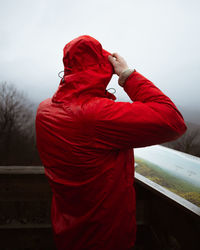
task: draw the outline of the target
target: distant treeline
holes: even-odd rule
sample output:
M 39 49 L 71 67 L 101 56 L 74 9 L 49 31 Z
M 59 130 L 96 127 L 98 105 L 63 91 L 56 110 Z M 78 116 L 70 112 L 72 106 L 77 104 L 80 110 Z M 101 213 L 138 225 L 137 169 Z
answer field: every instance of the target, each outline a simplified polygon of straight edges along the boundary
M 187 129 L 186 133 L 176 140 L 162 144 L 162 145 L 176 150 L 190 154 L 195 156 L 200 157 L 200 125 L 194 124 L 190 122 L 186 122 L 187 128 Z
M 6 82 L 1 82 L 0 85 L 0 165 L 40 165 L 42 164 L 39 157 L 36 146 L 35 127 L 35 117 L 36 107 L 31 101 L 26 98 L 24 94 L 19 91 L 15 86 Z M 199 126 L 193 126 L 189 123 L 187 123 L 188 129 L 186 133 L 182 137 L 175 141 L 169 142 L 162 145 L 200 157 L 200 130 Z

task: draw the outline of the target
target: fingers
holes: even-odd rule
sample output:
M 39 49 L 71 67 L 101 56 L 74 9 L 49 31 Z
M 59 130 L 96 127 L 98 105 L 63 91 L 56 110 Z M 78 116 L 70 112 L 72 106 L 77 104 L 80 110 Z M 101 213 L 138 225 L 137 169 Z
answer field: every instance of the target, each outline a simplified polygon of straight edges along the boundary
M 117 53 L 116 52 L 111 55 L 117 59 L 120 59 L 122 57 Z
M 113 55 L 108 57 L 111 59 L 109 59 L 111 63 L 120 62 L 124 61 L 124 58 L 117 53 L 116 52 L 112 54 Z
M 113 65 L 116 60 L 113 56 L 109 55 L 108 58 L 111 63 L 112 63 Z
M 114 54 L 108 56 L 108 58 L 111 64 L 113 65 L 115 73 L 119 76 L 121 73 L 122 72 L 127 69 L 128 69 L 128 66 L 126 62 L 123 57 L 122 58 L 119 54 L 115 52 L 116 53 L 112 53 Z
M 111 63 L 113 63 L 113 62 L 122 60 L 122 58 L 119 54 L 115 52 L 116 53 L 111 53 L 113 54 L 108 56 L 108 57 Z

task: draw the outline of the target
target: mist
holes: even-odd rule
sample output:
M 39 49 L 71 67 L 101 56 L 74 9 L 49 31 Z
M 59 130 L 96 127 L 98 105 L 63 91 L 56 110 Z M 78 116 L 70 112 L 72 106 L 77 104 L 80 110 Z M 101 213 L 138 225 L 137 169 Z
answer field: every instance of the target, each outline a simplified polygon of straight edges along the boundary
M 63 49 L 66 43 L 78 36 L 87 34 L 97 39 L 105 49 L 112 53 L 117 52 L 126 59 L 130 68 L 134 68 L 150 80 L 172 99 L 183 114 L 185 119 L 200 124 L 200 73 L 199 69 L 200 59 L 200 52 L 199 48 L 200 40 L 199 28 L 200 24 L 200 18 L 199 14 L 200 2 L 195 0 L 188 1 L 184 0 L 171 0 L 167 1 L 151 0 L 100 1 L 84 0 L 86 1 L 42 0 L 28 1 L 22 0 L 16 1 L 1 1 L 0 50 L 0 80 L 13 83 L 37 104 L 43 100 L 52 96 L 58 87 L 60 79 L 57 74 L 63 69 L 62 59 Z M 117 101 L 131 101 L 117 82 L 117 76 L 114 75 L 108 87 L 114 87 L 116 91 Z

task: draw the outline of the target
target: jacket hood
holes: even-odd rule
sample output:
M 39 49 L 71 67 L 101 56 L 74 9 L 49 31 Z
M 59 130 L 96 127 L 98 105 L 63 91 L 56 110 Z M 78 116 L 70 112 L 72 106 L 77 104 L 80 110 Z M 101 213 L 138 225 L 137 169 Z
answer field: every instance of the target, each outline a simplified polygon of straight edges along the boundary
M 92 37 L 87 35 L 83 35 L 76 38 L 66 44 L 63 50 L 64 75 L 60 83 L 59 87 L 57 91 L 54 95 L 52 99 L 55 102 L 62 102 L 71 99 L 88 95 L 91 96 L 97 96 L 106 97 L 115 100 L 116 98 L 112 93 L 107 92 L 106 88 L 111 79 L 114 72 L 113 66 L 111 64 L 108 59 L 108 55 L 112 54 L 103 49 L 101 44 L 96 39 Z

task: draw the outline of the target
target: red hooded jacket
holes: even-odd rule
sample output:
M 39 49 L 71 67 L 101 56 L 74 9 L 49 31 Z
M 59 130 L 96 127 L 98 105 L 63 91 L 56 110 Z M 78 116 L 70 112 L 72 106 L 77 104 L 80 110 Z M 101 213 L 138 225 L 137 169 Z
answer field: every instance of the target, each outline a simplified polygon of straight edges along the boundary
M 40 156 L 53 193 L 52 201 L 51 218 L 56 246 L 58 250 L 128 250 L 135 243 L 136 231 L 134 179 L 134 163 L 133 148 L 158 144 L 178 138 L 185 132 L 186 127 L 182 116 L 170 99 L 165 95 L 150 81 L 136 71 L 127 78 L 124 89 L 134 103 L 114 101 L 115 97 L 107 92 L 106 88 L 114 72 L 111 64 L 108 59 L 109 52 L 105 51 L 97 40 L 89 36 L 85 35 L 77 38 L 68 43 L 64 49 L 64 76 L 55 95 L 41 103 L 38 108 L 36 119 L 36 125 L 37 145 Z

